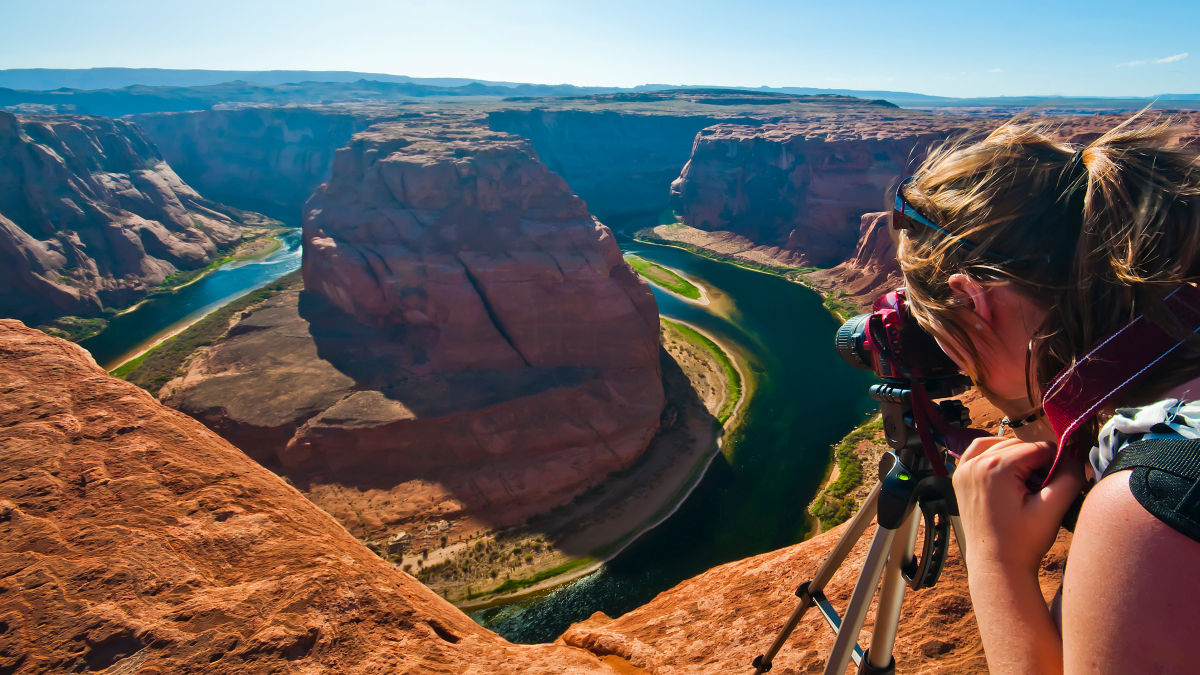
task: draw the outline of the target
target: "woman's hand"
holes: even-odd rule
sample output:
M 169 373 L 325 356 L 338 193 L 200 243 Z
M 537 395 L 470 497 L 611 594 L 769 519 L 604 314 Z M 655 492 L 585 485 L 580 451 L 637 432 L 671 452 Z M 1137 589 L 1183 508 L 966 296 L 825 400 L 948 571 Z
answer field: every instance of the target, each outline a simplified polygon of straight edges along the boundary
M 1045 488 L 1031 490 L 1027 484 L 1035 474 L 1045 474 L 1056 455 L 1055 445 L 1043 442 L 1030 443 L 1014 439 L 984 438 L 974 441 L 963 455 L 953 476 L 953 482 L 966 538 L 968 569 L 980 566 L 996 566 L 1011 573 L 1036 574 L 1040 561 L 1053 543 L 1062 520 L 1083 485 L 1082 471 L 1077 464 L 1063 464 L 1050 483 Z

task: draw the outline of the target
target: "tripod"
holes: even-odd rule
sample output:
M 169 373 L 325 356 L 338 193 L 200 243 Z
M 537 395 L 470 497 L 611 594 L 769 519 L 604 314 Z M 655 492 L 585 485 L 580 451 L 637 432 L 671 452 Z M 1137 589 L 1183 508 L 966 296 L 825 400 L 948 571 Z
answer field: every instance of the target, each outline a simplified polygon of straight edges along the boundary
M 754 659 L 755 675 L 770 671 L 773 660 L 808 609 L 815 604 L 837 636 L 823 672 L 827 675 L 843 675 L 852 658 L 859 667 L 858 673 L 887 674 L 895 673 L 893 650 L 906 585 L 916 590 L 934 585 L 942 571 L 952 526 L 961 550 L 964 541 L 948 469 L 945 446 L 935 443 L 929 426 L 947 429 L 946 420 L 973 436 L 981 435 L 962 428 L 966 423 L 965 409 L 955 400 L 933 405 L 921 387 L 916 391 L 890 382 L 871 387 L 871 395 L 880 401 L 885 433 L 891 449 L 879 462 L 879 481 L 813 578 L 799 586 L 795 594 L 801 599 L 768 651 Z M 874 518 L 879 523 L 844 615 L 840 616 L 822 592 Z M 880 585 L 878 609 L 869 647 L 864 651 L 856 642 L 873 596 Z M 924 519 L 925 532 L 920 559 L 914 556 L 918 527 L 918 510 Z M 932 414 L 943 418 L 935 421 L 928 419 Z

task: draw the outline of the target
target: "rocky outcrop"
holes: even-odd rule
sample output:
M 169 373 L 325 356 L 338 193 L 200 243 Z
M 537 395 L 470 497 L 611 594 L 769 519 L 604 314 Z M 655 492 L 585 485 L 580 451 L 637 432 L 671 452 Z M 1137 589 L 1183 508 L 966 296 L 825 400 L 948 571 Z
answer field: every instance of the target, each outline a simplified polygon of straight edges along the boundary
M 5 452 L 0 481 L 0 672 L 21 674 L 99 671 L 114 673 L 239 673 L 322 672 L 584 673 L 637 672 L 611 669 L 602 659 L 583 650 L 557 645 L 515 646 L 484 629 L 410 577 L 365 548 L 332 519 L 288 485 L 191 418 L 162 406 L 148 394 L 101 371 L 83 349 L 8 320 L 0 320 L 0 444 Z
M 328 179 L 335 151 L 346 143 L 352 135 L 368 126 L 369 116 L 297 107 L 287 108 L 252 108 L 134 115 L 130 116 L 159 147 L 163 155 L 186 181 L 211 197 L 269 214 L 291 224 L 299 224 L 301 207 L 318 185 Z
M 837 119 L 755 126 L 721 124 L 703 130 L 696 138 L 689 161 L 671 187 L 671 203 L 686 225 L 704 230 L 733 232 L 761 245 L 777 245 L 803 255 L 812 266 L 831 266 L 846 260 L 856 248 L 861 213 L 883 208 L 886 189 L 918 162 L 930 145 L 967 128 L 959 122 L 900 117 L 871 120 Z
M 885 292 L 903 285 L 903 280 L 900 272 L 895 242 L 890 227 L 889 212 L 875 212 L 862 215 L 859 230 L 858 245 L 851 257 L 830 269 L 820 270 L 806 275 L 805 280 L 823 292 L 837 294 L 838 298 L 868 311 L 875 299 Z
M 131 122 L 84 116 L 15 116 L 0 112 L 0 250 L 0 282 L 7 291 L 0 296 L 0 315 L 41 322 L 63 315 L 97 316 L 103 309 L 130 304 L 176 271 L 200 268 L 241 237 L 241 223 L 258 218 L 203 198 L 176 175 L 147 137 Z
M 469 124 L 429 128 L 389 122 L 358 135 L 337 157 L 332 179 L 308 202 L 304 236 L 304 294 L 285 293 L 245 318 L 161 394 L 165 401 L 201 419 L 253 456 L 295 480 L 308 494 L 362 536 L 378 536 L 415 519 L 475 517 L 496 525 L 511 524 L 564 503 L 611 472 L 632 465 L 655 434 L 664 402 L 659 362 L 657 308 L 649 289 L 625 264 L 613 237 L 533 154 L 526 140 Z

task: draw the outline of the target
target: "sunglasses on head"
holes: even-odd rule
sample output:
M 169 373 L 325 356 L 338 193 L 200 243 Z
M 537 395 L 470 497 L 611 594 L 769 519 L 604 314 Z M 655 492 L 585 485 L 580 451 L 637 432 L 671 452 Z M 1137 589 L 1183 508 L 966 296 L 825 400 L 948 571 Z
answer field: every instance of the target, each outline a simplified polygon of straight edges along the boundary
M 970 249 L 974 249 L 985 255 L 998 259 L 1010 262 L 1021 262 L 1013 258 L 980 248 L 977 244 L 954 234 L 935 223 L 916 209 L 904 196 L 904 188 L 916 179 L 916 176 L 911 176 L 900 183 L 896 190 L 891 218 L 891 227 L 896 231 L 904 230 L 914 234 L 918 232 L 918 225 L 932 230 L 948 237 L 954 238 L 957 242 Z

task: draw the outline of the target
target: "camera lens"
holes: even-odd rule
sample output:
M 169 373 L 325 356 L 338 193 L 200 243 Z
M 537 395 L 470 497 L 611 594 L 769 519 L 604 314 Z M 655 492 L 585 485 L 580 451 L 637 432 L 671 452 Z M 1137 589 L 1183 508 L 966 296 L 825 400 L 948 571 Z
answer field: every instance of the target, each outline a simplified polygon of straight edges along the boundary
M 874 370 L 874 361 L 865 344 L 867 322 L 872 314 L 861 314 L 847 320 L 835 333 L 835 350 L 849 364 L 857 368 Z

